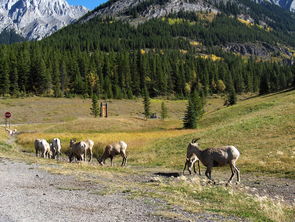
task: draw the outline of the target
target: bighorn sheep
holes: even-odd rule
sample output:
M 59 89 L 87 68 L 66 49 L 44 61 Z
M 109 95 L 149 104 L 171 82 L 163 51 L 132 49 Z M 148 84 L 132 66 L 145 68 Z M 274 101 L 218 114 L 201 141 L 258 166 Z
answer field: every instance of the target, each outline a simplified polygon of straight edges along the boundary
M 52 159 L 58 158 L 56 159 L 59 160 L 59 158 L 60 154 L 61 156 L 61 142 L 59 138 L 54 138 L 52 141 L 51 145 L 50 143 L 50 147 L 52 154 Z
M 189 153 L 191 154 L 187 154 L 187 156 L 185 164 L 183 171 L 183 175 L 184 174 L 186 167 L 187 167 L 190 174 L 191 174 L 192 166 L 195 174 L 196 173 L 197 173 L 195 168 L 195 164 L 197 161 L 198 165 L 199 175 L 201 175 L 200 169 L 200 165 L 199 162 L 200 162 L 196 154 L 194 153 Z
M 75 157 L 76 157 L 78 161 L 84 160 L 85 162 L 86 160 L 87 151 L 90 155 L 89 163 L 91 161 L 93 153 L 92 154 L 92 150 L 94 143 L 92 140 L 89 140 L 77 142 L 76 141 L 72 139 L 71 141 L 70 139 L 70 148 L 69 161 L 72 162 L 74 156 Z
M 125 166 L 127 162 L 127 157 L 126 153 L 127 145 L 124 141 L 119 141 L 118 143 L 110 144 L 105 147 L 104 152 L 100 158 L 98 158 L 98 162 L 102 165 L 104 165 L 107 158 L 110 158 L 111 160 L 111 166 L 113 166 L 113 157 L 120 154 L 122 157 L 123 158 L 121 166 Z
M 8 132 L 8 133 L 11 137 L 12 136 L 17 134 L 17 129 L 11 130 L 7 128 L 4 129 Z
M 189 143 L 188 148 L 188 149 L 192 149 L 196 150 L 194 152 L 197 156 L 199 160 L 203 163 L 203 165 L 207 167 L 205 174 L 209 180 L 213 180 L 211 178 L 211 172 L 213 167 L 217 167 L 222 166 L 229 164 L 232 174 L 228 180 L 228 184 L 232 182 L 231 181 L 235 173 L 237 174 L 237 183 L 241 182 L 240 181 L 240 172 L 235 163 L 238 159 L 240 155 L 240 154 L 237 148 L 233 146 L 225 146 L 217 148 L 208 148 L 204 150 L 200 150 L 199 148 L 199 144 L 197 142 L 200 138 L 196 139 L 193 139 L 191 143 Z
M 51 157 L 51 153 L 50 146 L 46 140 L 44 139 L 36 139 L 34 143 L 35 147 L 36 156 L 37 158 L 40 151 L 41 153 L 41 157 L 45 158 L 45 157 L 49 158 Z

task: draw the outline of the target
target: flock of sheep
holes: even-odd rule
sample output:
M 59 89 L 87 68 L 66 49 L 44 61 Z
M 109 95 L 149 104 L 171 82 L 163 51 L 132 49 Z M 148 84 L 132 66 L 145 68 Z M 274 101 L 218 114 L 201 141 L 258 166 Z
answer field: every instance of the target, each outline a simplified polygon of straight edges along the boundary
M 227 165 L 229 165 L 232 173 L 227 183 L 230 184 L 235 174 L 237 175 L 237 183 L 241 182 L 240 181 L 240 171 L 236 166 L 236 162 L 239 158 L 240 154 L 237 148 L 233 146 L 227 146 L 215 148 L 208 148 L 204 150 L 201 150 L 197 141 L 201 138 L 193 139 L 191 143 L 190 142 L 187 148 L 187 154 L 186 161 L 184 166 L 183 175 L 187 167 L 190 174 L 193 167 L 196 174 L 195 163 L 198 162 L 199 175 L 201 175 L 199 162 L 201 162 L 206 168 L 205 174 L 209 181 L 213 181 L 211 175 L 212 168 Z M 85 141 L 80 141 L 78 142 L 72 139 L 70 142 L 69 163 L 75 158 L 79 161 L 86 161 L 86 156 L 88 152 L 89 156 L 89 162 L 92 160 L 93 154 L 92 150 L 94 145 L 93 141 L 89 139 Z M 50 144 L 44 139 L 35 139 L 35 145 L 36 157 L 40 153 L 43 158 L 48 157 L 46 158 L 59 159 L 61 152 L 61 144 L 60 139 L 54 138 Z M 113 158 L 117 155 L 121 155 L 123 159 L 121 166 L 125 166 L 127 162 L 127 154 L 126 156 L 127 145 L 124 141 L 120 141 L 117 143 L 110 144 L 106 146 L 102 155 L 97 159 L 100 164 L 104 166 L 106 158 L 110 158 L 111 162 L 111 166 L 113 166 Z
M 77 142 L 76 140 L 72 139 L 70 141 L 69 162 L 71 162 L 75 158 L 79 161 L 86 161 L 87 153 L 89 156 L 89 163 L 92 159 L 93 155 L 93 150 L 94 142 L 88 138 L 86 141 L 81 141 Z M 36 157 L 40 156 L 46 158 L 59 159 L 61 152 L 61 142 L 59 138 L 54 138 L 50 144 L 44 139 L 36 139 L 34 143 L 35 147 Z M 97 159 L 100 164 L 104 165 L 107 158 L 111 158 L 111 165 L 113 165 L 113 157 L 117 155 L 121 155 L 123 159 L 121 166 L 125 166 L 127 162 L 127 157 L 126 153 L 127 145 L 124 141 L 120 141 L 117 143 L 110 144 L 106 146 L 103 154 Z

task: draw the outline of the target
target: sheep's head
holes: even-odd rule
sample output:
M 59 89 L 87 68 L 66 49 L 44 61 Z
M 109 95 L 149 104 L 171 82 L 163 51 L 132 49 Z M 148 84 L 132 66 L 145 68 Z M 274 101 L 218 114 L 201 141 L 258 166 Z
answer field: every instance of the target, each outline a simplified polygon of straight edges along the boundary
M 102 156 L 99 156 L 97 159 L 97 160 L 100 165 L 104 165 L 105 164 L 103 160 Z
M 72 147 L 72 146 L 76 141 L 75 137 L 74 139 L 71 139 L 70 142 L 70 147 Z
M 189 142 L 189 146 L 199 147 L 199 144 L 196 142 L 201 139 L 199 138 L 195 138 L 195 140 L 194 138 L 190 144 Z

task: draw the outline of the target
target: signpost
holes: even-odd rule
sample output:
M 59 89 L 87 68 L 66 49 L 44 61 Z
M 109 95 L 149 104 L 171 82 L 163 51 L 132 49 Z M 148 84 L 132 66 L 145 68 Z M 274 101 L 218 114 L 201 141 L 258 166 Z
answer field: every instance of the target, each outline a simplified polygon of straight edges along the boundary
M 5 124 L 6 128 L 8 124 L 10 129 L 10 119 L 12 115 L 11 112 L 5 112 L 4 117 L 5 115 Z

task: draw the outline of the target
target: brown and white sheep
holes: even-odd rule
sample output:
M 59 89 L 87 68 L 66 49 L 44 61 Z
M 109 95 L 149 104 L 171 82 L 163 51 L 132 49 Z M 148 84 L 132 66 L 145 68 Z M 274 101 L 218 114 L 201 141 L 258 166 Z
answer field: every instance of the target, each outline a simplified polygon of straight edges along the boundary
M 77 142 L 73 139 L 71 140 L 70 141 L 70 148 L 69 161 L 72 162 L 74 156 L 78 161 L 82 161 L 82 160 L 86 161 L 87 152 L 90 156 L 89 162 L 91 161 L 93 154 L 92 150 L 94 145 L 94 143 L 93 141 L 88 139 L 89 140 Z
M 199 144 L 197 142 L 198 139 L 193 139 L 191 143 L 189 143 L 188 148 L 189 149 L 195 149 L 195 153 L 200 161 L 201 161 L 203 165 L 207 167 L 205 174 L 209 180 L 212 180 L 211 176 L 211 172 L 213 167 L 219 167 L 224 166 L 228 164 L 230 167 L 232 173 L 227 183 L 231 183 L 231 181 L 234 175 L 237 174 L 237 183 L 241 182 L 240 181 L 240 172 L 238 168 L 236 166 L 236 162 L 238 159 L 240 155 L 240 153 L 236 147 L 230 145 L 216 148 L 208 148 L 204 150 L 200 150 L 199 148 Z
M 75 156 L 78 161 L 82 161 L 86 155 L 87 146 L 89 146 L 83 141 L 77 142 L 73 139 L 71 139 L 70 142 L 70 147 L 69 158 L 69 162 L 73 162 L 72 161 Z
M 41 157 L 45 158 L 45 157 L 49 158 L 51 157 L 51 153 L 50 146 L 46 140 L 44 139 L 36 139 L 34 143 L 35 147 L 36 157 L 38 157 L 39 153 L 41 153 Z
M 59 158 L 60 154 L 61 156 L 61 142 L 59 138 L 55 138 L 53 139 L 52 140 L 52 144 L 51 142 L 50 147 L 52 155 L 52 159 L 58 158 L 56 159 L 59 160 Z
M 104 165 L 107 158 L 110 158 L 111 162 L 111 166 L 113 166 L 113 157 L 117 155 L 121 155 L 123 159 L 122 162 L 121 166 L 125 166 L 127 162 L 127 154 L 126 156 L 127 145 L 124 141 L 120 141 L 117 143 L 110 144 L 105 147 L 104 152 L 100 158 L 98 158 L 98 162 L 102 165 Z

